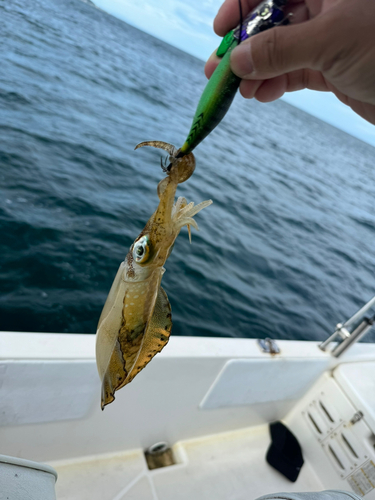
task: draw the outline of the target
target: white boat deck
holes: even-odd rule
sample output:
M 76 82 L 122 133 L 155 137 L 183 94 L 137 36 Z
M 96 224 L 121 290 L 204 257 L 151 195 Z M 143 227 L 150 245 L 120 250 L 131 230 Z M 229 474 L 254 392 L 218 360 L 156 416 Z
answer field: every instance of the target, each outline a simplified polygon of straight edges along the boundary
M 178 464 L 149 471 L 142 450 L 137 450 L 126 454 L 98 457 L 81 461 L 52 463 L 59 476 L 56 485 L 57 500 L 173 500 L 177 499 L 182 500 L 247 500 L 256 498 L 266 492 L 315 491 L 324 489 L 310 464 L 306 461 L 296 483 L 292 483 L 266 463 L 265 457 L 270 441 L 267 425 L 221 434 L 208 437 L 180 442 L 173 447 Z
M 369 500 L 375 500 L 375 344 L 357 344 L 339 360 L 318 349 L 316 342 L 279 341 L 281 353 L 274 357 L 261 351 L 255 340 L 175 337 L 155 360 L 130 384 L 116 394 L 116 400 L 102 412 L 100 408 L 100 383 L 96 368 L 94 350 L 95 338 L 87 335 L 4 333 L 0 334 L 0 438 L 2 454 L 47 463 L 57 469 L 56 500 L 251 500 L 268 493 L 337 489 L 356 492 Z M 299 440 L 305 462 L 296 483 L 292 483 L 266 463 L 265 456 L 270 444 L 269 423 L 281 419 Z M 152 470 L 148 469 L 143 451 L 161 440 L 171 444 L 176 460 L 175 465 Z M 351 420 L 359 411 L 364 415 L 354 425 Z

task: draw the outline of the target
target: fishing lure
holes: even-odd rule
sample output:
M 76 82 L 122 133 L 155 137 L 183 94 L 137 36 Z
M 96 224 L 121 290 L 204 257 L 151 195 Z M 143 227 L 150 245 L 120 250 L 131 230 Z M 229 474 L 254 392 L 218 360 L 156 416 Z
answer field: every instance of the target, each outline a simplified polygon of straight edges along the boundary
M 289 22 L 289 16 L 284 16 L 283 9 L 288 0 L 264 0 L 233 30 L 224 37 L 216 53 L 221 60 L 208 82 L 199 101 L 188 136 L 180 151 L 179 157 L 189 153 L 221 122 L 227 112 L 232 102 L 240 83 L 241 79 L 232 72 L 230 66 L 230 54 L 235 47 L 244 40 L 260 32 Z M 241 15 L 241 2 L 239 4 Z
M 161 280 L 165 270 L 163 266 L 171 253 L 175 241 L 182 227 L 186 225 L 190 234 L 190 226 L 198 228 L 193 216 L 212 203 L 211 199 L 194 206 L 193 202 L 188 204 L 185 198 L 179 197 L 174 204 L 177 185 L 187 180 L 195 170 L 195 159 L 192 152 L 177 160 L 178 151 L 174 146 L 160 141 L 151 141 L 138 144 L 135 149 L 145 146 L 160 148 L 169 152 L 169 167 L 162 167 L 167 176 L 158 185 L 157 191 L 159 199 L 158 207 L 132 245 L 124 261 L 120 265 L 99 320 L 96 339 L 96 356 L 98 370 L 102 383 L 101 405 L 102 409 L 115 399 L 114 393 L 132 380 L 168 342 L 172 327 L 171 310 L 167 295 L 161 286 Z

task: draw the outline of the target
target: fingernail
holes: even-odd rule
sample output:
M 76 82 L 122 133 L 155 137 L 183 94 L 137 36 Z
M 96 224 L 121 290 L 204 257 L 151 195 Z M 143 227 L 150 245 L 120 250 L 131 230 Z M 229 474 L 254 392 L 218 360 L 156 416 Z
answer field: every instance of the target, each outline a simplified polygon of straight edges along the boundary
M 231 67 L 233 72 L 241 78 L 245 78 L 250 77 L 253 71 L 253 65 L 251 55 L 251 51 L 250 40 L 242 43 L 232 51 L 231 56 Z

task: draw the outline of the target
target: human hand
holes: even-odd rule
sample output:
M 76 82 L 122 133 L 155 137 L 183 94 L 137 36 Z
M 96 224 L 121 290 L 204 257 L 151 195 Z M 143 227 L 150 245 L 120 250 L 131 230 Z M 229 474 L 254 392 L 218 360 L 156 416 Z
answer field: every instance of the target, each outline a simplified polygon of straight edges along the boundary
M 375 2 L 370 0 L 289 0 L 287 12 L 293 12 L 292 24 L 288 26 L 276 27 L 247 39 L 232 51 L 231 58 L 232 71 L 241 78 L 240 91 L 244 98 L 255 98 L 262 102 L 269 102 L 277 99 L 285 93 L 300 90 L 305 88 L 318 91 L 331 91 L 345 104 L 349 106 L 358 114 L 375 125 Z M 214 31 L 222 37 L 239 23 L 238 0 L 225 0 L 214 21 Z M 206 76 L 210 77 L 220 60 L 214 53 L 207 62 L 205 68 Z M 247 15 L 259 2 L 259 0 L 242 0 L 243 17 Z

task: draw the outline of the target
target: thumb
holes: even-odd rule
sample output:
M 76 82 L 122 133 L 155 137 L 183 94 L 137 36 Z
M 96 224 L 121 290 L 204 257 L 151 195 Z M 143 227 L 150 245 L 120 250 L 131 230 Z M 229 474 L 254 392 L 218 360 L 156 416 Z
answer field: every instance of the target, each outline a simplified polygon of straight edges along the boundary
M 325 54 L 329 45 L 327 41 L 327 30 L 319 17 L 306 22 L 284 27 L 276 27 L 254 36 L 243 42 L 231 52 L 231 67 L 233 72 L 241 78 L 261 80 L 271 78 L 300 69 L 321 69 L 324 63 Z

